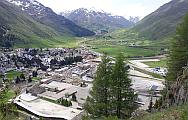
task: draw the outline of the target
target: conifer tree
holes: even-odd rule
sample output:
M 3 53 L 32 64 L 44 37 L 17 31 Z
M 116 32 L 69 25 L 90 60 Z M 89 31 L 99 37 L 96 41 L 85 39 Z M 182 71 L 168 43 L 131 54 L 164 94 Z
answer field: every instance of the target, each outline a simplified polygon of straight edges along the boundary
M 109 59 L 105 56 L 104 56 L 101 63 L 98 67 L 97 71 L 96 76 L 93 83 L 93 87 L 90 93 L 91 97 L 88 97 L 87 102 L 86 100 L 85 108 L 88 112 L 89 113 L 93 116 L 97 117 L 106 116 L 106 118 L 109 114 L 110 103 L 109 102 L 110 92 L 109 94 L 110 82 L 111 68 L 109 64 Z
M 188 14 L 187 14 L 183 22 L 178 26 L 176 31 L 176 35 L 173 40 L 172 43 L 171 49 L 170 52 L 170 57 L 168 65 L 168 80 L 175 81 L 179 74 L 180 75 L 181 75 L 183 70 L 182 67 L 185 67 L 188 63 Z
M 121 54 L 120 53 L 116 59 L 116 62 L 114 66 L 112 71 L 111 92 L 112 96 L 111 101 L 113 109 L 117 112 L 114 113 L 114 116 L 117 116 L 119 118 L 130 117 L 131 113 L 135 110 L 134 102 L 136 95 L 135 97 L 134 91 L 131 87 L 131 81 L 128 77 L 128 71 L 129 67 L 124 63 L 125 57 Z

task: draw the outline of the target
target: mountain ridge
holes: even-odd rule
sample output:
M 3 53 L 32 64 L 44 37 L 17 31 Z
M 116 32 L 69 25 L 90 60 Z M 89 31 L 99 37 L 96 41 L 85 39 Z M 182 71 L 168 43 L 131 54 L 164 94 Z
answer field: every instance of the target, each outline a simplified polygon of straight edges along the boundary
M 97 32 L 95 31 L 105 30 L 109 31 L 121 28 L 128 28 L 133 26 L 134 24 L 134 23 L 128 20 L 121 16 L 113 15 L 109 13 L 105 12 L 102 10 L 88 9 L 84 8 L 80 8 L 78 9 L 70 11 L 62 12 L 61 11 L 60 15 L 64 16 L 68 19 L 79 25 L 84 27 L 85 28 L 89 28 L 87 29 Z
M 163 39 L 173 35 L 175 33 L 177 25 L 181 22 L 183 18 L 188 12 L 188 1 L 186 0 L 173 0 L 168 3 L 165 4 L 152 13 L 147 16 L 140 21 L 133 29 L 140 33 L 140 36 L 148 38 L 154 40 Z
M 94 32 L 88 30 L 77 25 L 71 21 L 62 16 L 59 15 L 52 11 L 54 10 L 50 9 L 52 8 L 46 7 L 40 3 L 35 0 L 6 0 L 6 1 L 19 7 L 20 9 L 28 14 L 34 19 L 39 22 L 52 28 L 58 32 L 59 34 L 63 35 L 68 33 L 69 34 L 80 37 L 85 36 L 90 36 L 94 35 Z

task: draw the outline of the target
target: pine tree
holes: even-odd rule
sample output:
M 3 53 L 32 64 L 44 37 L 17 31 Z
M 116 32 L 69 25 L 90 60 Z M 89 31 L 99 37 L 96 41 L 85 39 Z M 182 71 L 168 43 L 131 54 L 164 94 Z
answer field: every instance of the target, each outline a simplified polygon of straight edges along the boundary
M 172 43 L 172 44 L 170 52 L 170 57 L 168 67 L 168 80 L 175 81 L 177 77 L 177 76 L 182 74 L 182 69 L 183 71 L 182 67 L 185 67 L 188 63 L 188 13 L 187 15 L 182 23 L 178 26 L 176 31 L 176 35 L 173 40 Z
M 21 78 L 24 82 L 25 80 L 25 75 L 22 73 L 20 76 L 20 80 Z
M 98 67 L 95 79 L 94 79 L 92 91 L 90 92 L 91 96 L 92 97 L 88 97 L 87 102 L 86 100 L 85 108 L 89 114 L 90 113 L 93 116 L 97 117 L 106 116 L 106 118 L 109 114 L 109 109 L 110 105 L 109 100 L 110 95 L 109 90 L 110 86 L 110 82 L 111 68 L 109 63 L 109 59 L 105 56 L 104 56 L 101 63 Z
M 114 116 L 117 116 L 119 118 L 124 118 L 125 116 L 130 117 L 131 113 L 135 110 L 134 103 L 135 97 L 134 91 L 131 87 L 131 81 L 128 77 L 128 71 L 129 67 L 124 63 L 125 57 L 121 54 L 120 53 L 116 59 L 116 62 L 113 68 L 112 73 L 112 79 L 111 88 L 112 100 L 111 98 L 113 105 L 112 103 L 113 108 L 116 112 Z
M 28 81 L 28 83 L 31 83 L 32 82 L 32 78 L 33 77 L 29 76 Z
M 20 79 L 18 75 L 15 80 L 15 82 L 17 85 L 20 81 Z

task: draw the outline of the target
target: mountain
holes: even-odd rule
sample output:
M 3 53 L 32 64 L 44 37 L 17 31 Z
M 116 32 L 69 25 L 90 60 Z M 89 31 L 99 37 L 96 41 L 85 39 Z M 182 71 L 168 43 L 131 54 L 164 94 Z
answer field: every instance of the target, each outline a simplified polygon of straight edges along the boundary
M 92 10 L 89 10 L 84 8 L 81 8 L 71 11 L 59 13 L 63 16 L 79 25 L 84 27 L 85 28 L 89 28 L 87 29 L 97 32 L 95 31 L 105 30 L 110 31 L 108 30 L 113 30 L 121 28 L 128 28 L 134 25 L 134 23 L 128 20 L 121 16 L 114 16 L 110 14 L 103 11 L 99 11 L 91 9 Z
M 133 29 L 139 32 L 141 36 L 154 40 L 159 39 L 165 38 L 173 35 L 176 29 L 177 25 L 181 22 L 183 17 L 188 13 L 188 0 L 173 0 L 168 3 L 162 6 L 158 9 L 146 17 L 137 24 Z
M 71 21 L 60 15 L 58 15 L 49 8 L 34 0 L 7 0 L 8 2 L 17 6 L 23 11 L 27 13 L 29 15 L 35 20 L 45 25 L 50 27 L 56 31 L 60 34 L 63 35 L 67 35 L 67 34 L 80 37 L 83 36 L 90 36 L 96 34 L 93 32 L 88 30 L 77 25 Z
M 33 42 L 35 41 L 31 41 L 33 37 L 50 38 L 53 36 L 55 36 L 59 34 L 53 29 L 47 26 L 36 21 L 30 16 L 29 15 L 13 5 L 3 0 L 1 0 L 0 3 L 0 28 L 4 28 L 0 30 L 2 31 L 3 30 L 5 31 L 0 33 L 13 34 L 19 37 L 21 39 L 17 40 L 16 39 L 16 44 L 24 43 Z
M 140 17 L 136 16 L 137 17 L 130 16 L 129 21 L 133 22 L 134 23 L 138 23 L 140 21 Z

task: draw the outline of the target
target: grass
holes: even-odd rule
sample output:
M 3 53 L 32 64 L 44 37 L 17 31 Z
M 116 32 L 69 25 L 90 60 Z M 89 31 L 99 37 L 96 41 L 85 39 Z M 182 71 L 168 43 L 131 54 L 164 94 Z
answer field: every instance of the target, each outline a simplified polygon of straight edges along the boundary
M 135 67 L 134 68 L 135 70 L 145 74 L 153 76 L 155 78 L 163 79 L 165 78 L 161 76 L 161 75 L 151 72 L 145 70 Z
M 16 45 L 15 47 L 18 48 L 60 48 L 64 47 L 65 48 L 74 48 L 78 47 L 79 40 L 77 38 L 69 36 L 61 36 L 47 39 L 43 39 L 38 37 L 33 36 L 29 39 L 33 40 L 31 42 L 24 44 L 23 43 L 21 44 Z
M 14 96 L 15 98 L 15 92 L 13 90 L 9 90 L 6 92 L 5 93 L 3 96 L 4 97 L 0 99 L 0 103 L 3 102 L 8 102 L 8 100 L 13 98 Z
M 115 31 L 102 36 L 97 36 L 93 38 L 88 38 L 85 40 L 81 42 L 81 44 L 87 47 L 92 49 L 97 52 L 103 53 L 104 52 L 111 56 L 115 56 L 120 52 L 124 53 L 125 56 L 130 57 L 146 57 L 158 55 L 163 53 L 165 48 L 167 48 L 161 43 L 156 41 L 152 41 L 139 36 L 138 33 L 134 32 L 130 30 L 122 29 Z
M 148 114 L 143 116 L 138 116 L 140 117 L 133 120 L 188 120 L 188 104 L 180 106 L 170 108 L 170 109 L 165 110 L 161 112 L 157 112 L 152 114 Z
M 41 80 L 41 78 L 35 77 L 32 78 L 33 81 L 37 81 Z
M 28 43 L 16 45 L 16 47 L 26 48 L 30 47 L 31 48 L 42 48 L 46 47 L 51 48 L 63 48 L 61 47 L 68 48 L 76 48 L 81 46 L 85 46 L 97 52 L 103 53 L 104 52 L 111 56 L 115 56 L 120 52 L 124 53 L 125 56 L 130 57 L 138 57 L 153 56 L 157 55 L 161 53 L 161 47 L 165 47 L 160 45 L 162 44 L 161 43 L 148 40 L 139 36 L 138 33 L 124 29 L 120 29 L 120 30 L 115 31 L 106 35 L 93 37 L 83 38 L 77 38 L 70 36 L 57 36 L 53 38 L 45 39 L 43 39 L 33 36 L 29 38 L 33 40 L 29 43 Z M 154 45 L 157 44 L 156 46 Z
M 2 104 L 3 102 L 3 104 L 8 102 L 9 100 L 14 98 L 16 96 L 15 91 L 14 91 L 10 89 L 6 90 L 5 92 L 1 92 L 0 95 L 0 104 Z M 21 116 L 18 116 L 13 113 L 7 112 L 9 113 L 5 113 L 8 115 L 4 116 L 1 111 L 0 112 L 0 120 L 23 120 L 27 119 Z
M 74 37 L 69 37 L 65 36 L 67 37 L 57 37 L 53 40 L 52 45 L 51 47 L 55 47 L 54 46 L 58 48 L 62 47 L 69 48 L 74 48 L 79 47 L 79 41 L 80 43 L 79 39 L 78 39 Z
M 11 114 L 9 113 L 6 117 L 2 118 L 1 112 L 0 115 L 0 120 L 25 120 L 27 119 L 21 116 L 19 116 L 19 117 L 13 114 Z
M 122 52 L 125 56 L 130 57 L 138 57 L 149 56 L 153 56 L 157 54 L 158 52 L 153 50 L 149 50 L 144 48 L 138 48 L 123 46 L 98 46 L 94 49 L 92 50 L 94 50 L 101 53 L 105 53 L 103 52 L 108 53 L 106 54 L 114 57 L 119 53 Z
M 152 68 L 161 67 L 167 67 L 167 59 L 160 59 L 160 61 L 156 61 L 144 62 L 142 62 Z
M 22 72 L 17 71 L 13 70 L 12 71 L 8 71 L 6 74 L 7 79 L 11 81 L 12 80 L 16 78 L 16 77 L 21 75 Z

